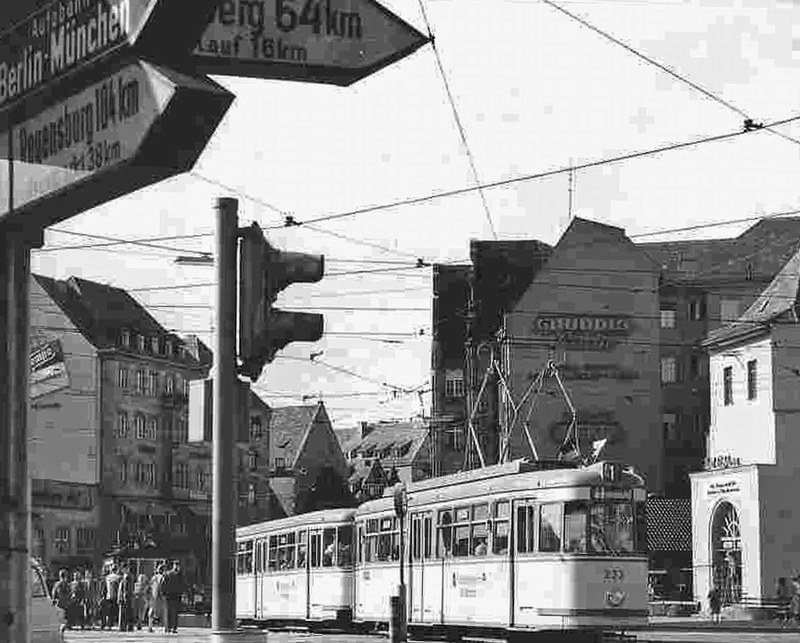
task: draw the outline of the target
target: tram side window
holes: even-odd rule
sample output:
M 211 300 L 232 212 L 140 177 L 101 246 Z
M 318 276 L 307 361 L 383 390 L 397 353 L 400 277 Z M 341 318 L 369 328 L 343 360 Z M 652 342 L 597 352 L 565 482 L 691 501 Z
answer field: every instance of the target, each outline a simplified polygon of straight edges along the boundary
M 542 552 L 557 552 L 561 550 L 562 520 L 562 504 L 543 504 L 540 508 L 539 549 Z
M 262 541 L 255 542 L 254 559 L 254 568 L 257 573 L 262 571 L 263 564 L 262 560 L 263 552 L 262 546 Z
M 399 545 L 398 522 L 396 518 L 388 517 L 379 519 L 371 519 L 367 520 L 366 532 L 364 540 L 364 562 L 383 562 L 399 559 Z
M 422 520 L 420 516 L 416 515 L 412 517 L 411 542 L 411 552 L 412 560 L 417 561 L 421 559 L 422 555 Z
M 330 567 L 334 565 L 335 561 L 336 547 L 335 528 L 325 528 L 323 532 L 323 544 L 322 567 Z
M 423 531 L 424 541 L 423 554 L 425 559 L 430 559 L 432 556 L 432 547 L 433 543 L 432 534 L 432 517 L 429 515 L 425 515 L 423 523 Z
M 315 568 L 320 567 L 321 559 L 321 535 L 319 532 L 313 533 L 313 532 L 309 535 L 311 546 L 311 552 L 310 567 Z
M 278 570 L 293 570 L 295 566 L 295 532 L 279 534 L 278 539 Z
M 517 529 L 517 551 L 520 553 L 531 553 L 535 551 L 534 545 L 535 543 L 535 505 L 522 505 L 517 507 L 517 519 L 516 523 Z
M 272 535 L 269 537 L 268 554 L 268 568 L 270 571 L 274 571 L 278 569 L 278 535 Z
M 307 532 L 303 530 L 297 533 L 297 568 L 302 569 L 306 567 L 307 545 Z
M 438 557 L 442 558 L 449 557 L 452 553 L 452 542 L 453 532 L 452 528 L 453 516 L 452 509 L 439 510 L 438 519 L 438 548 L 437 546 Z
M 338 544 L 337 553 L 337 566 L 344 567 L 350 566 L 353 562 L 353 526 L 341 526 L 337 528 L 337 540 Z
M 236 561 L 238 574 L 248 574 L 252 573 L 253 559 L 253 549 L 254 545 L 253 541 L 245 541 L 238 544 Z
M 484 556 L 487 554 L 488 546 L 488 531 L 489 508 L 488 504 L 480 504 L 472 507 L 472 519 L 470 549 L 471 555 Z
M 585 553 L 587 550 L 587 505 L 583 502 L 569 502 L 565 504 L 564 515 L 564 548 L 565 552 L 576 553 Z
M 492 542 L 492 553 L 497 554 L 504 555 L 508 554 L 509 548 L 509 529 L 510 507 L 509 501 L 502 501 L 494 503 L 494 520 L 492 524 L 493 529 Z
M 470 537 L 470 507 L 461 507 L 455 509 L 455 523 L 453 527 L 453 544 L 452 555 L 455 557 L 464 557 L 469 555 L 470 551 L 469 545 Z

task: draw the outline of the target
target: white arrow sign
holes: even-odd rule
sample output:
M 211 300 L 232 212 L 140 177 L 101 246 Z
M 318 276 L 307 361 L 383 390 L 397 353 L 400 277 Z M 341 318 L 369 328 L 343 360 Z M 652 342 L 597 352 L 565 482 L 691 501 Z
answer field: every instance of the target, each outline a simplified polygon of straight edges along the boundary
M 188 169 L 185 161 L 194 161 L 231 102 L 233 96 L 211 81 L 193 79 L 140 61 L 126 66 L 14 127 L 0 137 L 0 159 L 4 159 L 9 178 L 0 175 L 0 220 L 9 215 L 26 213 L 55 194 L 69 195 L 80 186 L 88 186 L 94 189 L 81 191 L 78 199 L 61 199 L 57 207 L 49 206 L 48 223 L 60 219 L 122 193 L 119 188 L 133 184 L 133 188 Z M 154 154 L 154 146 L 166 150 L 182 144 L 185 155 L 166 152 L 160 155 Z M 161 121 L 168 114 L 173 127 L 168 127 Z M 143 171 L 135 172 L 137 163 L 143 166 Z M 112 173 L 114 178 L 99 181 Z M 190 135 L 198 140 L 185 141 Z M 125 168 L 123 174 L 112 171 Z
M 374 0 L 223 0 L 194 51 L 192 62 L 195 70 L 206 73 L 348 85 L 411 53 L 428 41 L 425 36 Z

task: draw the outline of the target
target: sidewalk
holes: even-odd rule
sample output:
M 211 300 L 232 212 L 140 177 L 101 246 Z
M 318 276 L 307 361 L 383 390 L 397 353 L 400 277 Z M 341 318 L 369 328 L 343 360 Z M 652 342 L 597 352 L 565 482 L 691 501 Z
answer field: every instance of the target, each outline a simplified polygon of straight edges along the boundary
M 794 624 L 785 624 L 779 621 L 770 619 L 764 620 L 757 620 L 724 618 L 718 623 L 712 622 L 708 616 L 702 615 L 683 617 L 657 616 L 649 616 L 649 626 L 645 629 L 656 630 L 668 630 L 691 631 L 698 630 L 753 631 L 779 632 L 792 631 L 800 633 L 800 628 Z

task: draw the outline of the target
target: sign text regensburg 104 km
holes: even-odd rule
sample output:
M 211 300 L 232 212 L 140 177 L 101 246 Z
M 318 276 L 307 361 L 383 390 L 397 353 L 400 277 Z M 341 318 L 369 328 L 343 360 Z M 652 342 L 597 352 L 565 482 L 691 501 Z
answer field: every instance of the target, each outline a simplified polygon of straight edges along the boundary
M 156 60 L 183 55 L 190 51 L 211 17 L 217 0 L 55 0 L 26 19 L 0 35 L 0 106 L 1 110 L 72 72 L 112 53 L 146 40 L 145 52 Z
M 348 85 L 411 53 L 428 41 L 425 36 L 374 0 L 221 0 L 211 22 L 200 39 L 193 56 L 193 66 L 198 72 Z

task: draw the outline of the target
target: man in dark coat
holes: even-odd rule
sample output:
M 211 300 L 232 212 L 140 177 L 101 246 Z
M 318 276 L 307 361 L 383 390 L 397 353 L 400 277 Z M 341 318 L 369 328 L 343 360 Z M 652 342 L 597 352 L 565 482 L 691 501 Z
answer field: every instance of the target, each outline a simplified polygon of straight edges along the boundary
M 167 615 L 166 632 L 177 632 L 178 613 L 182 595 L 185 589 L 183 575 L 178 561 L 173 561 L 172 568 L 165 573 L 162 589 L 165 598 Z

